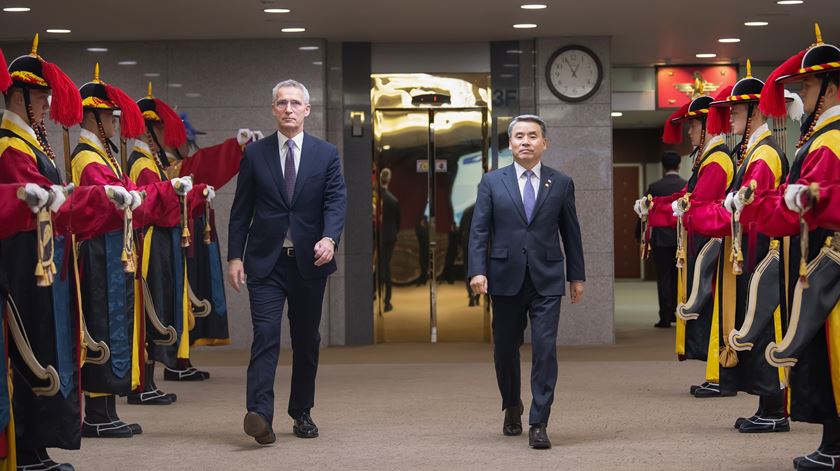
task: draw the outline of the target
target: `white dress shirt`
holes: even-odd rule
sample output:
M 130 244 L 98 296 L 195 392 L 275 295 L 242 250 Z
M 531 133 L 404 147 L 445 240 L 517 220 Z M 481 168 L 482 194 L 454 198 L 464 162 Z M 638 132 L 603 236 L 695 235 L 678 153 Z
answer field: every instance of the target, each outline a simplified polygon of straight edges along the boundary
M 295 172 L 296 178 L 299 172 L 304 134 L 305 133 L 301 132 L 291 138 L 295 145 L 294 157 Z M 279 131 L 277 132 L 278 138 L 280 160 L 283 177 L 286 175 L 286 159 L 288 151 L 288 147 L 286 143 L 289 139 Z M 288 229 L 284 240 L 283 247 L 294 247 L 294 243 L 291 239 L 291 229 Z
M 521 197 L 524 205 L 524 190 L 527 179 L 525 175 L 526 169 L 518 163 L 514 161 L 514 167 L 517 177 L 517 181 L 519 188 Z M 539 192 L 541 162 L 539 162 L 530 170 L 535 174 L 531 177 L 530 182 L 534 190 L 535 200 Z

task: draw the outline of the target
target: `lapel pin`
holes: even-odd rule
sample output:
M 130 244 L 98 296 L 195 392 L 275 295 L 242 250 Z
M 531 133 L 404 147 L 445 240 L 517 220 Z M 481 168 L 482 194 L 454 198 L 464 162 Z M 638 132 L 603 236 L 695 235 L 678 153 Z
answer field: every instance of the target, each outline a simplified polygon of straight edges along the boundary
M 548 179 L 545 184 L 545 186 L 547 189 L 550 185 L 552 180 Z

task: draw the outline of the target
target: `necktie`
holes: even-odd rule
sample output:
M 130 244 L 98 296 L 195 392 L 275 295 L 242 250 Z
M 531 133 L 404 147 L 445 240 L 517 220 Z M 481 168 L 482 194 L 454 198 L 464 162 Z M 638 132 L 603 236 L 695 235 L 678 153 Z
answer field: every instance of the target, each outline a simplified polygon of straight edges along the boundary
M 526 217 L 529 223 L 531 220 L 532 214 L 535 204 L 535 191 L 531 183 L 531 179 L 534 174 L 531 170 L 526 170 L 524 173 L 526 180 L 523 191 L 523 200 Z
M 296 180 L 296 172 L 294 160 L 294 150 L 296 146 L 294 141 L 291 139 L 286 140 L 287 152 L 285 162 L 285 173 L 284 171 L 285 188 L 289 204 L 291 204 Z

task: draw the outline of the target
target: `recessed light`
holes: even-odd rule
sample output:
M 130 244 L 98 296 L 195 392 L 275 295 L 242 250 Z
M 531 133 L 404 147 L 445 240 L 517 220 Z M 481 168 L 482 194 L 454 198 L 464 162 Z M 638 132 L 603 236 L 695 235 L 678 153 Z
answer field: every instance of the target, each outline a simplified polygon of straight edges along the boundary
M 286 27 L 288 28 L 283 28 L 282 27 L 281 32 L 288 33 L 294 33 L 305 32 L 306 30 L 305 28 L 301 27 Z
M 382 150 L 389 150 L 391 149 L 391 145 L 387 144 L 382 146 Z
M 31 11 L 31 9 L 27 7 L 7 7 L 3 8 L 4 13 L 5 12 L 27 12 Z
M 117 65 L 130 66 L 137 65 L 137 61 L 129 60 L 124 60 L 122 61 L 118 61 Z
M 538 26 L 535 24 L 526 23 L 522 24 L 514 24 L 513 27 L 517 29 L 530 29 L 535 28 Z
M 46 29 L 47 34 L 48 33 L 59 34 L 67 34 L 71 33 L 71 30 L 69 29 L 51 28 L 53 29 Z
M 168 83 L 167 86 L 171 88 L 180 88 L 184 85 L 180 83 Z
M 738 38 L 722 38 L 717 41 L 720 43 L 739 43 L 741 40 Z
M 502 78 L 513 78 L 516 76 L 513 74 L 500 74 L 499 77 Z
M 265 13 L 276 14 L 281 14 L 290 13 L 291 10 L 283 8 L 267 8 L 263 10 Z
M 714 58 L 718 56 L 714 53 L 699 53 L 694 56 L 697 58 Z
M 547 8 L 547 5 L 541 4 L 525 4 L 521 5 L 522 10 L 523 9 L 532 10 L 536 10 L 543 9 Z
M 802 4 L 805 2 L 802 0 L 778 0 L 776 4 L 783 5 L 795 5 Z
M 749 21 L 744 23 L 745 26 L 767 26 L 769 23 L 765 21 Z
M 324 65 L 323 64 L 323 62 L 321 61 L 313 61 L 312 64 L 318 66 Z
M 160 77 L 161 74 L 159 73 L 152 72 L 150 73 L 144 73 L 144 76 L 147 77 Z
M 318 50 L 321 48 L 318 46 L 302 46 L 298 48 L 298 49 L 302 51 L 313 51 Z
M 107 52 L 108 50 L 107 48 L 99 47 L 90 47 L 86 49 L 86 50 L 90 52 Z
M 523 52 L 522 50 L 514 49 L 512 50 L 507 50 L 506 53 L 511 54 L 522 54 Z
M 200 97 L 201 95 L 200 93 L 192 92 L 184 94 L 186 97 L 195 98 Z
M 509 63 L 511 64 L 503 64 L 503 67 L 508 68 L 518 68 L 519 66 L 519 64 L 515 64 Z
M 611 117 L 619 117 L 623 116 L 623 113 L 619 111 L 614 111 L 612 112 L 611 113 Z

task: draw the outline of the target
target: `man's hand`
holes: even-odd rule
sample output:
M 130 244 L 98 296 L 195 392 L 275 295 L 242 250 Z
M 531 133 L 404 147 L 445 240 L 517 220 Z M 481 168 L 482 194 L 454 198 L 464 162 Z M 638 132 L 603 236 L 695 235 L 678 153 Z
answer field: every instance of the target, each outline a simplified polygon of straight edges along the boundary
M 243 263 L 241 259 L 233 259 L 228 262 L 228 272 L 229 282 L 236 292 L 240 292 L 240 287 L 245 284 L 246 280 Z
M 124 187 L 117 185 L 105 185 L 104 189 L 109 200 L 120 210 L 124 210 L 130 207 L 133 200 L 132 196 Z
M 48 203 L 50 192 L 33 183 L 27 183 L 24 188 L 26 196 L 26 202 L 32 212 L 36 213 Z
M 786 207 L 791 211 L 796 212 L 804 212 L 806 208 L 802 197 L 803 193 L 809 188 L 807 186 L 798 184 L 789 184 L 784 193 L 784 199 Z
M 314 250 L 315 266 L 319 267 L 328 263 L 333 260 L 335 247 L 331 239 L 327 237 L 325 237 L 315 244 Z
M 647 216 L 648 212 L 647 201 L 646 203 L 646 198 L 641 198 L 636 200 L 634 204 L 634 210 L 639 218 Z
M 570 283 L 570 287 L 571 301 L 573 305 L 583 300 L 584 295 L 584 282 L 580 281 L 571 281 Z
M 485 275 L 476 275 L 471 278 L 470 282 L 470 286 L 474 294 L 488 294 L 488 281 Z

